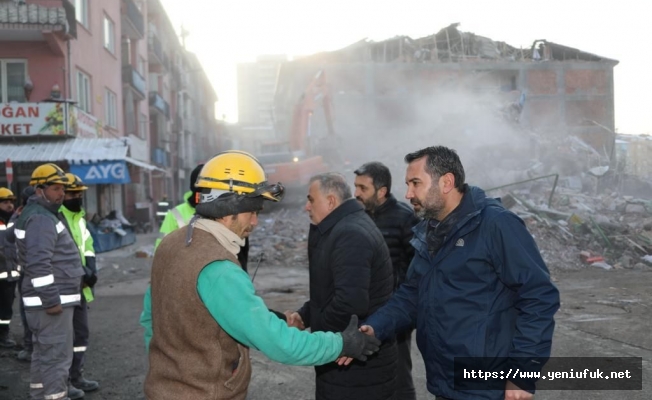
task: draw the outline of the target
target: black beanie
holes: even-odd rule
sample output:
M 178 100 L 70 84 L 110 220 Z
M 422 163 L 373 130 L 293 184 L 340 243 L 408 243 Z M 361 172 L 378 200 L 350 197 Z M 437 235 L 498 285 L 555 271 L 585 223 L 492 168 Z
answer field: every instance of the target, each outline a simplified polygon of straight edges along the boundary
M 251 197 L 231 193 L 221 195 L 218 199 L 208 203 L 201 203 L 196 205 L 196 213 L 201 216 L 212 218 L 222 218 L 231 215 L 262 210 L 265 199 L 261 196 Z
M 21 203 L 22 205 L 26 205 L 28 199 L 35 194 L 36 191 L 34 186 L 27 186 L 21 193 Z
M 194 192 L 196 192 L 197 191 L 195 187 L 196 182 L 201 171 L 204 165 L 205 164 L 200 164 L 191 172 L 190 179 L 190 190 Z

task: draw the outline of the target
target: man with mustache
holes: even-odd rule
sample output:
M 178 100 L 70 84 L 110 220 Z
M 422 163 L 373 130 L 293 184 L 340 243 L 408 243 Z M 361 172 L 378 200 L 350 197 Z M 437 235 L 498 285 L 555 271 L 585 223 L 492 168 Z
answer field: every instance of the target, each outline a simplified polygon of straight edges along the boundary
M 61 168 L 54 164 L 49 163 L 37 167 L 32 174 L 30 184 L 36 187 L 35 194 L 29 200 L 16 222 L 14 229 L 19 263 L 23 268 L 25 276 L 22 282 L 22 300 L 25 307 L 26 319 L 33 336 L 33 350 L 31 362 L 30 385 L 30 395 L 32 399 L 42 399 L 59 400 L 68 398 L 68 378 L 73 356 L 73 323 L 74 307 L 79 305 L 81 300 L 81 283 L 84 272 L 78 248 L 66 226 L 60 219 L 59 210 L 65 198 L 65 190 L 68 180 Z
M 397 201 L 396 197 L 391 193 L 392 179 L 389 169 L 383 164 L 379 162 L 369 162 L 354 171 L 355 176 L 355 197 L 364 207 L 366 212 L 372 219 L 382 234 L 388 247 L 391 257 L 394 275 L 394 291 L 404 282 L 408 267 L 414 255 L 414 249 L 410 244 L 413 234 L 412 229 L 419 221 L 412 210 L 407 204 Z M 397 335 L 397 346 L 398 352 L 397 371 L 396 398 L 403 400 L 416 400 L 416 394 L 412 377 L 411 344 L 412 328 Z
M 342 330 L 347 326 L 349 315 L 354 314 L 364 319 L 383 305 L 390 297 L 394 287 L 394 281 L 390 254 L 382 235 L 374 223 L 365 213 L 363 208 L 352 196 L 350 187 L 342 175 L 335 173 L 325 173 L 311 177 L 305 210 L 309 213 L 311 221 L 308 243 L 310 282 L 310 298 L 299 311 L 289 315 L 288 322 L 300 327 L 309 327 L 312 331 L 334 332 Z M 397 349 L 394 339 L 386 341 L 377 355 L 365 363 L 357 362 L 345 368 L 332 363 L 316 367 L 316 400 L 352 400 L 363 399 L 394 400 L 396 377 Z
M 472 358 L 473 366 L 486 371 L 523 371 L 540 372 L 549 357 L 554 327 L 554 315 L 559 307 L 559 292 L 553 283 L 535 242 L 521 219 L 501 205 L 499 201 L 487 197 L 482 189 L 465 184 L 464 170 L 456 151 L 442 146 L 425 148 L 405 156 L 407 165 L 406 180 L 408 187 L 406 198 L 410 200 L 418 216 L 425 219 L 414 228 L 415 238 L 411 241 L 416 251 L 405 282 L 386 305 L 368 318 L 360 330 L 384 340 L 417 324 L 417 342 L 426 366 L 428 391 L 440 399 L 528 400 L 533 398 L 536 379 L 519 377 L 502 381 L 496 380 L 486 384 L 481 391 L 472 390 L 455 376 L 456 361 L 461 357 Z
M 252 371 L 249 348 L 256 348 L 274 361 L 292 365 L 317 365 L 329 363 L 344 355 L 362 360 L 378 350 L 379 341 L 358 331 L 356 316 L 347 315 L 348 326 L 337 332 L 305 332 L 289 326 L 269 311 L 261 298 L 257 296 L 249 275 L 240 267 L 237 256 L 245 239 L 257 224 L 258 214 L 266 201 L 281 201 L 284 189 L 280 184 L 268 185 L 262 165 L 250 154 L 238 151 L 228 151 L 219 154 L 206 163 L 199 174 L 196 184 L 200 191 L 196 214 L 187 226 L 173 231 L 163 239 L 154 256 L 151 280 L 151 308 L 153 333 L 149 348 L 149 369 L 145 382 L 145 394 L 148 399 L 242 400 L 246 398 Z

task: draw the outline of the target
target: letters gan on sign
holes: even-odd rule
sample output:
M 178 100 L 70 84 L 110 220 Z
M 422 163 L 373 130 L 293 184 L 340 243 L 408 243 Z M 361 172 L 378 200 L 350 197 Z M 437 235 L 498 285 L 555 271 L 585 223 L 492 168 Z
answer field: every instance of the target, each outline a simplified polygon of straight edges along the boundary
M 0 110 L 0 136 L 22 136 L 45 135 L 53 135 L 58 136 L 67 134 L 64 128 L 64 121 L 65 105 L 62 103 L 11 103 L 3 106 Z M 68 120 L 69 124 L 68 131 L 73 135 L 77 130 L 77 119 L 74 112 L 75 108 L 71 106 L 68 111 Z

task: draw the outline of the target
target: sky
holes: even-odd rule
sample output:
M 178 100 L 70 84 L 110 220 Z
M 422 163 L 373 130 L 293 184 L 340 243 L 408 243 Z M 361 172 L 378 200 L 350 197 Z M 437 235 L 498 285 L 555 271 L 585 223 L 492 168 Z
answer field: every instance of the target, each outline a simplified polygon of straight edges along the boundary
M 339 49 L 364 38 L 382 40 L 399 35 L 406 35 L 416 38 L 432 34 L 454 22 L 461 23 L 459 29 L 508 43 L 513 46 L 530 47 L 534 40 L 543 39 L 618 60 L 619 64 L 615 68 L 615 111 L 617 132 L 631 134 L 652 133 L 652 48 L 650 44 L 652 33 L 647 2 L 639 0 L 621 0 L 616 3 L 584 0 L 550 0 L 544 1 L 518 0 L 460 0 L 443 2 L 434 0 L 369 0 L 161 0 L 177 30 L 183 25 L 190 34 L 186 40 L 188 50 L 196 52 L 219 96 L 217 114 L 230 122 L 237 122 L 237 86 L 236 65 L 240 62 L 254 61 L 258 55 L 271 54 L 304 55 Z

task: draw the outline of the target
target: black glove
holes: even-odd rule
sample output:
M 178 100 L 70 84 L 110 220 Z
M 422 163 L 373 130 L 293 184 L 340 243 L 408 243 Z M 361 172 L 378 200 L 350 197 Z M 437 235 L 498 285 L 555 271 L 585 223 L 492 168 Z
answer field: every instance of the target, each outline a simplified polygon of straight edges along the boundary
M 379 350 L 381 342 L 373 336 L 369 336 L 363 333 L 358 330 L 358 318 L 356 315 L 352 315 L 349 324 L 345 330 L 341 333 L 343 341 L 343 349 L 339 356 L 350 357 L 362 361 L 367 361 L 367 356 L 371 355 Z
M 95 285 L 97 281 L 97 275 L 95 274 L 93 274 L 89 276 L 87 275 L 84 276 L 84 283 L 91 288 L 93 288 Z

